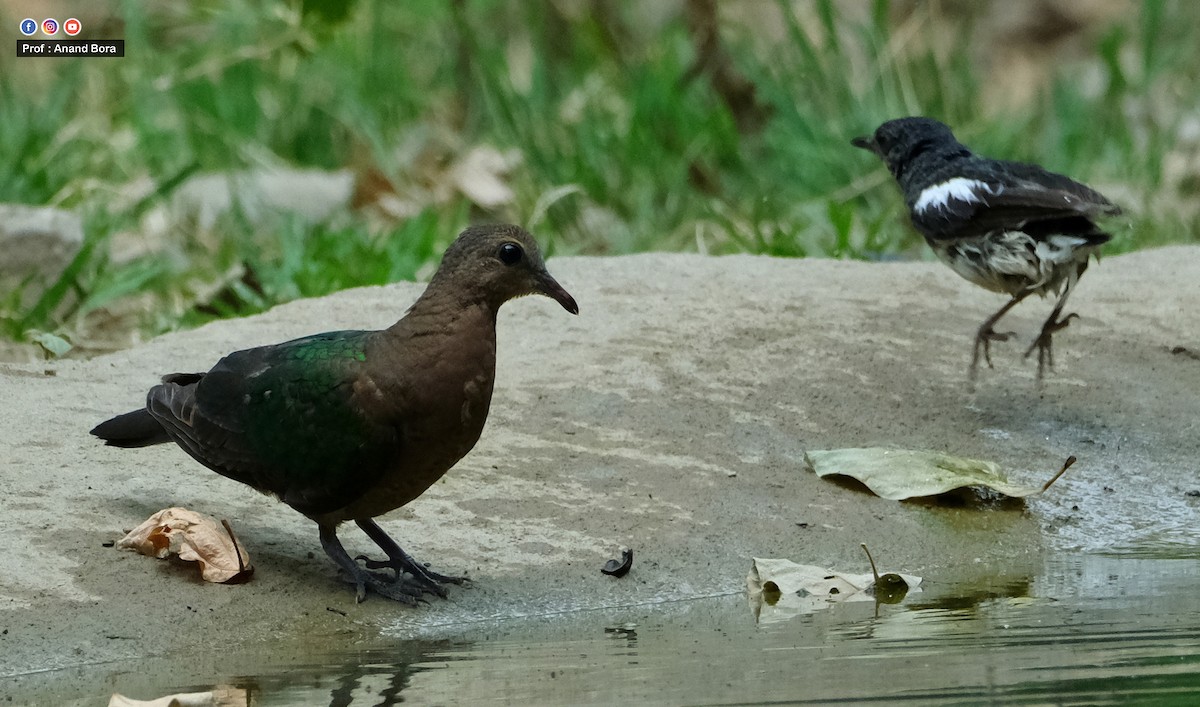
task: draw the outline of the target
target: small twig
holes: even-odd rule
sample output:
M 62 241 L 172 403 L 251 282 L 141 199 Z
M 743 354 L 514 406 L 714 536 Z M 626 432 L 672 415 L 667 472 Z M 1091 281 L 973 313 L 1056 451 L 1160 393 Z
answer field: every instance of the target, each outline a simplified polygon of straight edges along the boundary
M 875 584 L 878 585 L 880 577 L 877 571 L 876 566 L 870 553 L 865 543 L 860 543 L 860 545 L 866 554 L 871 565 L 873 575 Z
M 1062 467 L 1053 477 L 1044 484 L 1041 490 L 1043 493 L 1063 475 L 1077 460 L 1076 456 L 1072 455 L 1067 458 Z
M 239 567 L 239 575 L 244 573 L 246 569 L 241 555 L 241 551 L 228 519 L 222 519 L 221 523 L 229 536 L 233 544 Z

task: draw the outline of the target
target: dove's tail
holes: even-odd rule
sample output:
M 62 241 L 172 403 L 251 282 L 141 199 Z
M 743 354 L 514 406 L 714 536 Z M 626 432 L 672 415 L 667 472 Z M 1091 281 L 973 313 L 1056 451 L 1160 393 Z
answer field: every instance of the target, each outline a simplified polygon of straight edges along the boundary
M 105 440 L 107 445 L 128 448 L 149 446 L 169 442 L 170 438 L 160 423 L 145 409 L 141 409 L 119 415 L 99 424 L 91 430 L 91 434 Z

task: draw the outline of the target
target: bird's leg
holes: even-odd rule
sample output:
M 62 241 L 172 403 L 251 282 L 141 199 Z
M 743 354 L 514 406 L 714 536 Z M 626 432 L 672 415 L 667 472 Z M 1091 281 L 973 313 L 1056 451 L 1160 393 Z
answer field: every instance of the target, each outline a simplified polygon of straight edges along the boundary
M 356 559 L 364 559 L 364 565 L 369 569 L 392 568 L 396 573 L 396 579 L 400 580 L 405 572 L 411 575 L 417 584 L 426 590 L 443 598 L 447 596 L 446 591 L 441 585 L 448 583 L 461 584 L 466 581 L 467 577 L 448 576 L 435 572 L 418 562 L 404 551 L 373 519 L 356 520 L 359 526 L 384 552 L 388 556 L 388 560 L 379 561 L 367 559 L 364 555 Z
M 999 333 L 994 330 L 994 325 L 1013 307 L 1029 295 L 1032 291 L 1026 290 L 1015 295 L 1002 307 L 981 324 L 975 338 L 972 359 L 969 370 L 969 380 L 975 381 L 981 353 L 989 368 L 993 367 L 990 358 L 990 342 L 995 341 L 1004 341 L 1016 332 Z
M 1072 281 L 1068 281 L 1052 312 L 1045 322 L 1039 335 L 1030 345 L 1024 355 L 1027 359 L 1035 349 L 1039 352 L 1037 379 L 1041 381 L 1047 368 L 1053 368 L 1052 335 L 1067 326 L 1072 319 L 1078 317 L 1076 313 L 1071 313 L 1059 319 L 1071 289 Z
M 415 606 L 426 588 L 413 583 L 384 578 L 360 566 L 349 555 L 336 535 L 336 527 L 320 525 L 320 538 L 322 546 L 327 555 L 348 575 L 356 586 L 356 599 L 359 604 L 365 600 L 368 588 L 386 598 Z

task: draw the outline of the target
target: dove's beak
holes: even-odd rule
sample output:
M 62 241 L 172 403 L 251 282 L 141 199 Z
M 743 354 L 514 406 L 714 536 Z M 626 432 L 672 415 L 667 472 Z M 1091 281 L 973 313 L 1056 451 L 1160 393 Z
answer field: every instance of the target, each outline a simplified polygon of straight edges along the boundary
M 564 309 L 573 314 L 577 315 L 579 311 L 577 303 L 571 295 L 547 272 L 543 272 L 538 279 L 538 287 L 540 292 L 558 302 Z

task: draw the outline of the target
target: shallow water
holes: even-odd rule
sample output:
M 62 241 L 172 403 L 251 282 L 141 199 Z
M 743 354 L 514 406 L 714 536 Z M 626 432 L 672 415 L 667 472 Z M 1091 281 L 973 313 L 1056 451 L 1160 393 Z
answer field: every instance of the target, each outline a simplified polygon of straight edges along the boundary
M 624 608 L 425 626 L 415 639 L 409 623 L 402 634 L 348 647 L 337 640 L 265 642 L 254 652 L 176 656 L 78 668 L 0 682 L 0 704 L 102 705 L 114 691 L 143 700 L 173 693 L 218 689 L 237 705 L 548 704 L 823 704 L 849 702 L 933 704 L 1200 704 L 1200 544 L 1194 522 L 1200 499 L 1189 493 L 1191 477 L 1181 486 L 1080 476 L 1065 478 L 1056 493 L 1030 500 L 1028 510 L 1043 527 L 1047 559 L 1027 576 L 1004 575 L 972 584 L 945 584 L 932 575 L 900 604 L 842 603 L 808 614 L 783 618 L 765 609 L 757 617 L 743 592 L 689 601 L 662 601 Z M 428 613 L 431 622 L 456 615 L 448 610 Z
M 232 656 L 174 671 L 178 679 L 144 662 L 93 669 L 98 679 L 89 695 L 61 693 L 44 704 L 98 704 L 113 690 L 138 698 L 219 687 L 249 705 L 501 704 L 604 704 L 619 703 L 710 704 L 804 704 L 861 701 L 925 704 L 1108 704 L 1149 701 L 1158 704 L 1194 704 L 1200 701 L 1200 561 L 1189 558 L 1167 560 L 1093 555 L 1050 560 L 1035 577 L 987 586 L 926 585 L 899 605 L 837 604 L 818 612 L 769 623 L 758 622 L 743 595 L 559 616 L 443 627 L 421 640 L 397 640 L 337 653 L 305 652 L 282 646 L 267 646 L 253 655 Z

